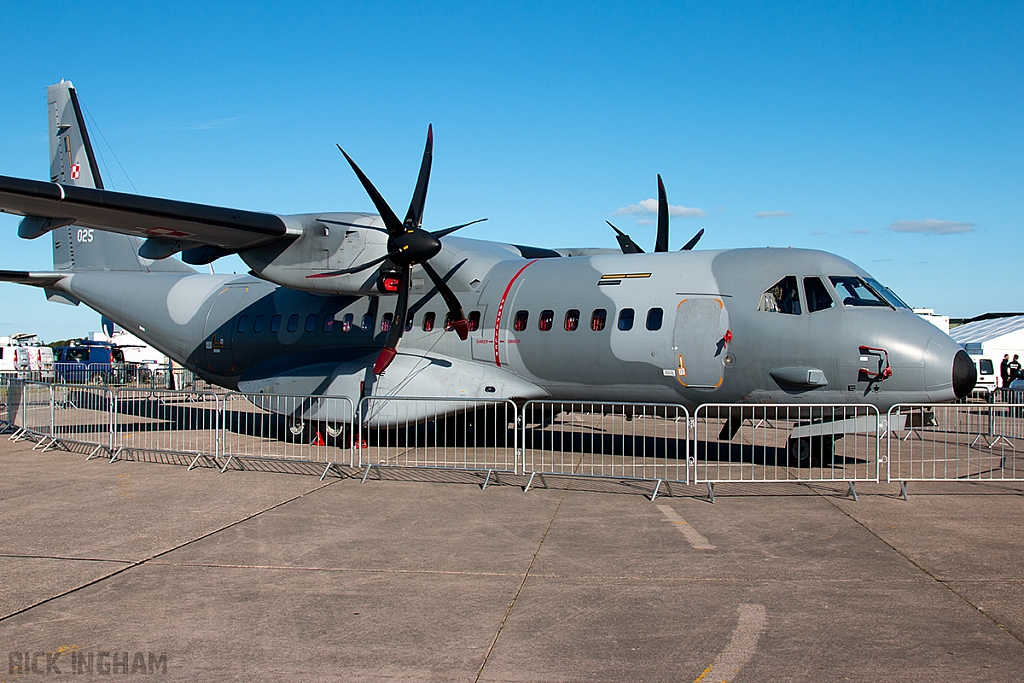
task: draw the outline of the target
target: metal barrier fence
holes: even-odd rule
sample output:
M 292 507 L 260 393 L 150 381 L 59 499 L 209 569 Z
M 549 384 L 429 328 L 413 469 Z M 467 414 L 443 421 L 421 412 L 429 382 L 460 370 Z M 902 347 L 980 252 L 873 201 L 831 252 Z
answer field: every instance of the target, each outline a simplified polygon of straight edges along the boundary
M 879 413 L 873 405 L 744 405 L 706 404 L 698 407 L 695 416 L 694 434 L 695 450 L 695 481 L 711 484 L 720 482 L 879 481 Z
M 353 401 L 346 397 L 299 396 L 229 393 L 222 397 L 221 412 L 222 444 L 220 455 L 225 458 L 224 469 L 234 459 L 264 459 L 298 461 L 323 464 L 325 467 L 321 479 L 336 465 L 352 465 L 351 445 L 355 434 Z
M 622 479 L 640 479 L 667 482 L 690 483 L 690 445 L 688 437 L 689 414 L 684 406 L 672 404 L 650 404 L 528 401 L 522 409 L 523 474 L 530 474 L 529 487 L 537 475 L 565 475 Z
M 897 405 L 890 409 L 887 416 L 886 449 L 888 454 L 887 481 L 988 480 L 1024 480 L 1024 463 L 1016 448 L 1024 436 L 1024 405 L 1009 403 L 963 404 Z
M 116 394 L 114 414 L 114 436 L 111 459 L 136 457 L 138 452 L 177 454 L 192 456 L 190 469 L 202 458 L 217 460 L 221 454 L 220 441 L 220 428 L 222 412 L 222 400 L 214 393 L 192 392 L 177 392 L 153 389 L 119 389 Z
M 51 428 L 49 434 L 55 442 L 69 442 L 95 446 L 92 455 L 97 454 L 101 448 L 105 448 L 112 453 L 114 448 L 116 404 L 115 392 L 106 387 L 52 385 Z
M 11 439 L 32 439 L 42 450 L 68 443 L 92 445 L 91 457 L 106 449 L 111 459 L 132 458 L 144 452 L 185 455 L 191 468 L 204 459 L 224 471 L 234 460 L 273 460 L 315 464 L 322 467 L 321 479 L 332 470 L 362 468 L 364 481 L 374 468 L 434 468 L 486 472 L 485 487 L 499 473 L 529 475 L 528 490 L 537 476 L 555 475 L 653 481 L 655 496 L 663 483 L 707 483 L 730 482 L 851 482 L 871 481 L 1024 480 L 1024 464 L 1016 446 L 1024 441 L 1024 391 L 999 391 L 992 395 L 996 402 L 893 406 L 882 421 L 875 407 L 864 405 L 701 405 L 691 417 L 681 405 L 530 401 L 519 407 L 511 401 L 452 398 L 366 397 L 356 406 L 346 397 L 287 396 L 56 384 L 0 378 L 0 419 L 17 428 Z
M 365 469 L 364 481 L 374 467 L 437 468 L 488 471 L 485 487 L 492 474 L 498 472 L 517 473 L 517 408 L 514 402 L 500 399 L 488 400 L 463 398 L 383 397 L 364 397 L 359 404 L 358 438 L 353 448 L 353 464 Z

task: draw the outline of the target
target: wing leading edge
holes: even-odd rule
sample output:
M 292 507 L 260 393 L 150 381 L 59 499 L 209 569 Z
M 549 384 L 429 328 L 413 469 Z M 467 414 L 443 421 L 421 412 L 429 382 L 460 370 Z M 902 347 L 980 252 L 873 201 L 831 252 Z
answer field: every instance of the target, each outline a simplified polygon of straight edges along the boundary
M 0 175 L 0 211 L 33 218 L 27 225 L 75 225 L 138 236 L 159 244 L 178 243 L 178 249 L 205 245 L 233 251 L 265 245 L 287 237 L 296 237 L 302 233 L 300 224 L 289 217 L 122 193 L 99 189 L 17 178 Z M 21 235 L 25 237 L 39 237 L 45 230 L 35 230 Z

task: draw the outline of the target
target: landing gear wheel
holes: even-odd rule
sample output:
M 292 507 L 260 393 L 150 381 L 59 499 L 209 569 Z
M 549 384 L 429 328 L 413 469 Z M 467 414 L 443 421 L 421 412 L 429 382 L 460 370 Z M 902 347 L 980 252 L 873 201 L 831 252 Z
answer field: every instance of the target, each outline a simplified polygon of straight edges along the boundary
M 833 436 L 819 436 L 814 437 L 790 438 L 787 445 L 787 454 L 789 465 L 793 467 L 807 467 L 820 466 L 823 462 L 830 466 L 834 460 Z
M 323 431 L 321 432 L 327 444 L 332 446 L 344 444 L 345 424 L 327 422 L 323 424 Z
M 307 443 L 310 430 L 310 423 L 300 418 L 287 418 L 283 435 L 286 442 L 293 443 Z
M 790 438 L 787 445 L 787 455 L 790 467 L 810 467 L 812 463 L 812 450 L 810 438 L 805 437 L 801 438 Z

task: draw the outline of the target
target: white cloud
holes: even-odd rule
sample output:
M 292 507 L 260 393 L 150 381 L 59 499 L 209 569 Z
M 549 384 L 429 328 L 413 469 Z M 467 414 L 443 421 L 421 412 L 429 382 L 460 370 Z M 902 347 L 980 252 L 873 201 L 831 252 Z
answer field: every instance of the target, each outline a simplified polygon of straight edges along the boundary
M 646 218 L 636 219 L 636 224 L 641 226 L 654 225 L 656 221 L 652 219 Z
M 923 220 L 899 221 L 891 223 L 888 229 L 894 232 L 931 234 L 942 235 L 966 233 L 975 231 L 975 224 L 966 222 L 956 222 L 939 220 L 927 218 Z
M 619 208 L 613 212 L 613 215 L 634 215 L 657 214 L 658 210 L 658 201 L 652 198 L 648 198 L 638 203 Z M 669 204 L 669 215 L 680 217 L 703 217 L 707 214 L 703 209 Z
M 767 211 L 761 211 L 754 214 L 755 218 L 763 219 L 768 218 L 775 218 L 790 217 L 794 215 L 793 213 L 787 211 L 777 210 L 771 210 Z
M 870 235 L 873 233 L 869 230 L 863 229 L 853 229 L 847 230 L 847 234 L 854 235 Z

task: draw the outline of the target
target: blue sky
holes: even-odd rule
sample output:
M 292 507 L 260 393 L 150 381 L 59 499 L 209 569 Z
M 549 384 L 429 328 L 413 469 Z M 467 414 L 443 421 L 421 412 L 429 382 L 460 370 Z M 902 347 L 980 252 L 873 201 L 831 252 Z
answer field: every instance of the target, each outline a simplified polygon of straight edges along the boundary
M 0 174 L 45 180 L 48 170 L 44 87 L 65 77 L 76 83 L 109 188 L 272 213 L 373 209 L 334 145 L 341 142 L 402 214 L 412 191 L 428 122 L 435 126 L 435 157 L 424 227 L 435 229 L 485 216 L 490 221 L 465 229 L 466 236 L 551 247 L 615 245 L 608 218 L 646 247 L 654 243 L 653 215 L 635 208 L 656 194 L 656 174 L 661 172 L 677 214 L 673 219 L 672 248 L 706 227 L 700 247 L 789 246 L 831 250 L 860 264 L 914 305 L 961 317 L 997 310 L 1023 310 L 1020 225 L 1024 200 L 1024 7 L 1019 3 L 730 4 L 726 3 L 355 3 L 160 5 L 76 2 L 0 5 L 4 47 L 0 54 Z M 99 329 L 97 313 L 44 302 L 41 291 L 1 284 L 0 334 L 33 330 L 49 341 Z M 50 269 L 50 240 L 22 241 L 16 237 L 17 218 L 0 215 L 0 269 Z M 218 273 L 246 268 L 237 258 L 216 263 Z

